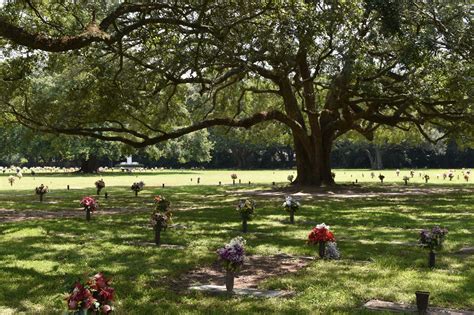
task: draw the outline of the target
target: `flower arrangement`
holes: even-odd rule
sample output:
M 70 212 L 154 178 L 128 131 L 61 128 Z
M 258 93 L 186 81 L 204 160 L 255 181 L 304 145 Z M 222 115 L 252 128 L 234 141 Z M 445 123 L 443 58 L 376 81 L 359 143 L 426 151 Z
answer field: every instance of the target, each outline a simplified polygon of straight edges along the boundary
M 335 240 L 334 234 L 330 231 L 330 227 L 322 223 L 313 228 L 308 236 L 308 243 L 313 245 L 318 243 L 321 242 L 334 242 Z
M 236 272 L 240 270 L 243 265 L 245 258 L 245 253 L 244 246 L 246 242 L 241 236 L 234 238 L 227 244 L 226 243 L 224 247 L 217 250 L 218 258 L 221 263 L 223 267 L 226 271 Z
M 98 203 L 94 198 L 87 196 L 80 201 L 80 205 L 86 210 L 88 209 L 93 212 L 94 211 L 96 211 L 98 207 Z
M 44 186 L 42 183 L 41 185 L 35 188 L 35 194 L 39 196 L 41 202 L 42 201 L 43 201 L 43 195 L 49 192 L 48 186 Z
M 164 196 L 159 195 L 154 197 L 155 206 L 155 210 L 162 213 L 166 215 L 167 219 L 167 223 L 170 224 L 172 220 L 172 213 L 170 209 L 170 201 L 165 198 Z
M 290 215 L 290 224 L 294 224 L 294 213 L 299 209 L 300 205 L 300 203 L 292 198 L 291 196 L 287 196 L 285 199 L 285 201 L 283 204 L 284 210 L 286 210 Z
M 142 181 L 138 182 L 136 182 L 132 184 L 131 189 L 132 190 L 135 192 L 135 196 L 137 196 L 139 191 L 143 190 L 143 189 L 145 185 L 146 184 Z
M 431 231 L 427 230 L 421 230 L 420 235 L 419 241 L 421 246 L 429 249 L 429 257 L 428 264 L 430 268 L 435 268 L 435 262 L 436 258 L 435 249 L 440 249 L 442 246 L 448 231 L 447 229 L 441 228 L 438 226 L 436 226 L 431 229 Z
M 16 181 L 16 177 L 15 177 L 11 175 L 8 177 L 8 180 L 11 186 L 13 186 L 14 182 Z
M 436 249 L 440 249 L 442 246 L 446 236 L 448 234 L 448 230 L 443 228 L 438 227 L 440 226 L 436 226 L 431 229 L 431 231 L 427 230 L 422 230 L 420 233 L 420 238 L 419 240 L 421 245 L 427 248 L 431 250 L 429 251 L 433 251 Z
M 405 185 L 408 185 L 408 181 L 410 180 L 410 177 L 406 176 L 403 176 L 403 180 L 405 183 Z
M 236 208 L 236 209 L 240 214 L 242 217 L 247 219 L 247 221 L 251 219 L 254 213 L 255 207 L 256 205 L 254 201 L 250 199 L 240 199 Z
M 233 182 L 233 185 L 235 185 L 235 182 L 237 178 L 237 174 L 233 173 L 232 175 L 231 173 L 231 178 Z
M 247 231 L 247 221 L 252 219 L 254 213 L 255 207 L 255 203 L 253 200 L 249 199 L 240 199 L 236 208 L 236 210 L 240 213 L 242 220 L 242 230 L 245 234 Z
M 291 212 L 291 211 L 295 212 L 299 209 L 300 205 L 301 204 L 290 196 L 286 196 L 288 197 L 285 197 L 285 201 L 283 204 L 284 210 L 288 211 L 286 212 Z
M 172 213 L 170 209 L 170 202 L 163 196 L 159 195 L 154 197 L 155 206 L 155 210 L 152 214 L 150 219 L 150 223 L 155 231 L 155 241 L 156 245 L 160 245 L 161 234 L 161 230 L 165 230 L 172 222 Z
M 95 181 L 95 185 L 97 190 L 97 195 L 99 195 L 101 190 L 104 188 L 105 188 L 105 183 L 103 179 L 102 179 Z
M 335 260 L 340 259 L 340 252 L 337 247 L 337 243 L 335 242 L 328 242 L 326 245 L 326 257 L 329 259 L 333 259 Z
M 288 174 L 287 180 L 291 183 L 292 183 L 294 179 L 294 175 L 290 174 L 289 176 Z
M 383 174 L 379 174 L 379 176 L 378 177 L 381 182 L 382 184 L 385 177 Z
M 165 229 L 166 229 L 168 220 L 169 220 L 168 216 L 165 213 L 155 212 L 151 215 L 150 223 L 154 229 L 159 227 Z
M 86 220 L 89 221 L 91 216 L 91 212 L 92 212 L 96 211 L 98 207 L 98 203 L 94 198 L 87 196 L 88 197 L 84 197 L 80 202 L 80 205 L 83 207 L 86 212 Z
M 322 223 L 313 228 L 308 236 L 308 244 L 314 245 L 319 244 L 319 254 L 320 258 L 324 258 L 326 253 L 326 248 L 329 243 L 335 243 L 335 239 L 334 234 L 330 231 L 330 227 Z M 337 250 L 336 244 L 332 244 L 330 249 L 328 249 L 328 255 L 330 250 L 331 252 L 331 256 L 326 256 L 329 258 L 339 259 L 339 253 Z
M 110 280 L 105 278 L 102 273 L 98 273 L 90 278 L 85 284 L 77 282 L 74 285 L 66 299 L 69 310 L 76 314 L 87 314 L 87 311 L 91 311 L 95 313 L 108 314 L 113 311 L 112 303 L 114 299 L 115 290 L 110 285 Z

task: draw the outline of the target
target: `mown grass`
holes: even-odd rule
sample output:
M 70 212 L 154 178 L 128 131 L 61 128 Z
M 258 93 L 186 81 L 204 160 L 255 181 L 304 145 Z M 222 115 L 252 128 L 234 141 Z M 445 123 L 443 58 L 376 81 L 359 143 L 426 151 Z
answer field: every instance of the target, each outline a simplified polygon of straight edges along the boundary
M 103 209 L 116 208 L 142 210 L 138 212 L 112 215 L 96 215 L 90 223 L 81 218 L 44 220 L 4 223 L 0 225 L 0 313 L 60 313 L 65 311 L 64 294 L 72 283 L 84 274 L 102 271 L 112 276 L 117 293 L 116 314 L 176 314 L 271 313 L 290 314 L 337 313 L 369 313 L 360 307 L 366 301 L 374 298 L 398 302 L 413 303 L 415 290 L 430 290 L 432 305 L 465 309 L 474 309 L 474 257 L 454 254 L 461 248 L 473 244 L 474 219 L 472 190 L 468 192 L 456 191 L 442 194 L 357 197 L 345 198 L 329 197 L 302 197 L 302 207 L 293 225 L 286 224 L 287 216 L 281 208 L 282 197 L 257 197 L 257 215 L 249 225 L 250 233 L 246 234 L 248 254 L 270 255 L 282 252 L 294 255 L 315 255 L 315 249 L 304 244 L 308 232 L 315 223 L 324 222 L 332 226 L 343 256 L 341 261 L 316 261 L 297 273 L 269 279 L 260 284 L 262 288 L 295 290 L 298 294 L 292 298 L 259 300 L 239 297 L 210 296 L 197 293 L 178 294 L 170 288 L 179 276 L 196 267 L 210 264 L 216 259 L 215 250 L 231 238 L 240 234 L 240 221 L 235 209 L 236 200 L 246 193 L 243 189 L 272 189 L 272 186 L 191 186 L 159 188 L 149 186 L 135 198 L 127 186 L 107 187 L 110 199 L 99 198 Z M 81 211 L 78 205 L 79 198 L 95 191 L 91 189 L 53 190 L 41 205 L 28 190 L 0 190 L 0 200 L 4 208 L 21 209 Z M 152 241 L 153 237 L 148 221 L 152 207 L 152 197 L 156 194 L 163 194 L 171 200 L 175 211 L 174 222 L 186 225 L 187 229 L 167 230 L 162 237 L 165 244 L 185 245 L 184 250 L 129 245 L 129 243 Z M 445 248 L 437 255 L 437 269 L 427 269 L 427 252 L 416 246 L 419 230 L 438 224 L 450 230 Z
M 237 184 L 239 180 L 244 184 L 252 183 L 257 184 L 269 184 L 273 182 L 287 184 L 288 175 L 297 176 L 294 169 L 276 170 L 182 170 L 164 170 L 130 173 L 123 173 L 119 171 L 112 172 L 108 171 L 100 174 L 84 174 L 38 173 L 35 177 L 27 172 L 23 174 L 23 178 L 18 180 L 11 186 L 7 180 L 8 176 L 15 173 L 0 173 L 0 190 L 5 190 L 13 192 L 17 190 L 28 190 L 33 191 L 35 187 L 41 184 L 47 185 L 52 190 L 65 190 L 68 184 L 71 189 L 81 189 L 90 188 L 92 194 L 94 190 L 94 182 L 103 177 L 107 187 L 122 186 L 131 186 L 134 182 L 142 180 L 146 185 L 159 187 L 163 184 L 167 186 L 195 186 L 199 177 L 201 185 L 217 185 L 221 182 L 225 186 L 233 183 L 230 175 L 234 173 L 238 175 Z M 404 185 L 403 176 L 409 176 L 410 169 L 401 169 L 398 177 L 395 170 L 372 171 L 365 169 L 334 169 L 336 183 L 343 184 L 355 182 L 362 184 L 379 184 L 378 174 L 385 175 L 384 183 Z M 449 170 L 435 169 L 421 169 L 415 171 L 415 176 L 410 178 L 409 185 L 430 186 L 440 184 L 454 186 L 471 184 L 474 180 L 474 172 L 471 177 L 467 183 L 463 176 L 463 170 L 454 170 L 454 179 L 443 179 L 443 174 Z M 431 176 L 427 185 L 422 177 L 426 174 Z M 370 174 L 374 172 L 374 179 Z

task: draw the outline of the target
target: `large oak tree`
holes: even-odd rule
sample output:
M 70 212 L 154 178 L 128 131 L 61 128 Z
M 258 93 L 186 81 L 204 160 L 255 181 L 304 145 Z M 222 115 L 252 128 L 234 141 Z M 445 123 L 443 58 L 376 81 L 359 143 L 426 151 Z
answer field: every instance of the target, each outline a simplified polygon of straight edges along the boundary
M 276 121 L 290 130 L 297 159 L 297 183 L 307 185 L 334 184 L 330 166 L 331 147 L 336 139 L 353 130 L 370 139 L 381 125 L 406 130 L 414 127 L 427 138 L 434 134 L 444 137 L 459 131 L 460 126 L 472 134 L 472 22 L 469 15 L 470 4 L 461 2 L 356 0 L 352 1 L 321 0 L 293 1 L 243 1 L 238 3 L 223 1 L 174 1 L 146 3 L 127 3 L 108 5 L 101 1 L 88 4 L 22 1 L 5 4 L 0 15 L 0 32 L 4 51 L 2 94 L 5 110 L 26 126 L 44 131 L 89 136 L 105 140 L 120 141 L 136 147 L 148 146 L 213 126 L 248 127 L 266 121 Z

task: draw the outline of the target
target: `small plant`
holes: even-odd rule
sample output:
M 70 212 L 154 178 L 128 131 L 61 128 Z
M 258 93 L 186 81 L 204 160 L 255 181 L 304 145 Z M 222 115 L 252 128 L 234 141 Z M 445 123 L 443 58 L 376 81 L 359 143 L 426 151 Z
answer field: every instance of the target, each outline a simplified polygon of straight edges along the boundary
M 231 173 L 231 178 L 233 181 L 233 185 L 235 185 L 235 181 L 238 177 L 237 178 L 237 174 L 233 173 L 232 175 Z
M 15 177 L 11 175 L 8 177 L 8 180 L 11 186 L 13 186 L 14 182 L 16 181 L 16 177 Z
M 145 183 L 142 181 L 138 182 L 136 182 L 132 184 L 131 189 L 132 190 L 135 192 L 135 196 L 138 196 L 138 192 L 139 192 L 144 189 Z
M 468 182 L 469 182 L 469 176 L 470 175 L 466 174 L 464 176 L 465 181 Z
M 325 257 L 326 247 L 326 243 L 329 242 L 334 242 L 336 241 L 334 235 L 330 230 L 330 227 L 322 223 L 313 228 L 308 236 L 308 244 L 314 245 L 319 244 L 319 254 L 320 258 L 324 258 Z
M 236 209 L 239 213 L 241 215 L 242 221 L 242 229 L 245 234 L 247 231 L 247 221 L 251 220 L 254 214 L 255 207 L 255 203 L 253 200 L 249 199 L 240 199 L 236 208 Z
M 226 243 L 224 247 L 217 250 L 218 258 L 221 264 L 226 272 L 226 288 L 228 292 L 232 292 L 233 290 L 235 273 L 239 271 L 242 267 L 244 263 L 245 257 L 245 248 L 244 248 L 246 241 L 241 237 L 233 238 L 227 245 Z
M 381 174 L 380 173 L 378 177 L 381 182 L 382 183 L 383 183 L 385 176 Z
M 405 176 L 404 175 L 403 180 L 405 183 L 405 185 L 408 185 L 408 180 L 409 182 L 410 178 L 411 177 Z
M 83 284 L 77 281 L 74 285 L 66 298 L 68 310 L 73 312 L 74 315 L 78 315 L 87 314 L 89 310 L 92 314 L 108 314 L 113 311 L 113 307 L 112 303 L 114 299 L 115 290 L 110 285 L 110 280 L 105 278 L 102 273 L 97 273 L 97 274 L 89 278 L 87 282 Z
M 415 174 L 415 172 L 412 168 L 412 170 L 410 170 L 410 176 L 413 178 Z
M 453 177 L 454 179 L 454 174 L 451 170 L 448 175 L 449 180 L 452 181 Z
M 372 171 L 370 175 L 373 180 L 375 177 L 375 173 L 373 172 Z
M 80 202 L 80 205 L 83 207 L 86 212 L 86 220 L 89 221 L 90 221 L 91 217 L 91 213 L 97 210 L 98 208 L 98 203 L 94 198 L 87 196 L 88 197 L 84 197 Z
M 43 196 L 47 193 L 49 192 L 48 186 L 44 186 L 42 183 L 41 185 L 35 188 L 35 194 L 39 196 L 40 202 L 44 201 L 43 200 Z
M 97 195 L 100 195 L 101 190 L 104 188 L 105 188 L 105 183 L 103 179 L 100 179 L 95 182 L 96 189 L 97 191 Z
M 292 198 L 291 196 L 287 196 L 285 199 L 285 201 L 283 204 L 284 210 L 286 210 L 290 215 L 290 223 L 293 224 L 294 224 L 294 213 L 299 209 L 300 205 L 300 203 Z
M 292 183 L 294 179 L 294 175 L 290 174 L 289 176 L 288 174 L 287 180 L 291 183 Z

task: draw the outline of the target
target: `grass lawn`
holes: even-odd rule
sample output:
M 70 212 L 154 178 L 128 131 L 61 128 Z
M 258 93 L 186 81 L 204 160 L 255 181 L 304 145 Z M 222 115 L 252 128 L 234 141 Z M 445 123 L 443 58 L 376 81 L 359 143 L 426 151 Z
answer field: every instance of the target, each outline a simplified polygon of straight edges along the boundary
M 461 247 L 474 246 L 474 201 L 473 186 L 455 178 L 452 182 L 424 184 L 418 173 L 409 185 L 422 189 L 447 188 L 443 192 L 432 194 L 369 194 L 350 197 L 330 194 L 300 197 L 302 207 L 296 216 L 296 225 L 285 224 L 287 216 L 281 207 L 283 197 L 271 195 L 251 197 L 257 201 L 257 216 L 249 224 L 249 233 L 245 234 L 248 254 L 270 255 L 282 252 L 294 255 L 315 255 L 316 248 L 305 245 L 306 237 L 314 222 L 330 224 L 344 258 L 339 261 L 315 261 L 299 272 L 265 280 L 260 284 L 261 288 L 294 290 L 298 293 L 292 298 L 264 300 L 238 297 L 211 296 L 198 293 L 179 294 L 172 290 L 173 281 L 188 271 L 201 266 L 210 265 L 216 258 L 215 250 L 240 233 L 240 222 L 235 207 L 238 198 L 249 194 L 249 190 L 272 190 L 271 184 L 216 186 L 219 180 L 229 185 L 231 171 L 164 171 L 160 174 L 104 175 L 110 199 L 100 198 L 101 209 L 123 209 L 123 214 L 95 215 L 90 223 L 83 218 L 63 218 L 0 223 L 0 314 L 35 313 L 65 313 L 64 295 L 78 277 L 100 271 L 112 276 L 116 294 L 116 314 L 284 313 L 288 314 L 329 313 L 368 313 L 360 307 L 366 301 L 374 298 L 398 302 L 413 303 L 415 290 L 431 291 L 430 304 L 438 306 L 474 310 L 474 256 L 463 256 L 455 254 Z M 98 176 L 41 175 L 35 178 L 25 177 L 10 187 L 5 176 L 0 177 L 0 201 L 4 209 L 39 211 L 81 211 L 78 205 L 80 197 L 94 193 L 93 183 Z M 129 242 L 153 241 L 153 233 L 148 224 L 155 194 L 162 194 L 170 199 L 175 210 L 174 221 L 189 227 L 182 230 L 168 230 L 162 234 L 162 243 L 186 246 L 184 250 L 129 245 Z M 437 256 L 437 269 L 427 269 L 427 250 L 408 244 L 417 242 L 419 229 L 440 225 L 449 229 L 445 247 Z M 284 182 L 291 171 L 235 171 L 244 182 Z M 393 171 L 384 171 L 387 183 L 382 187 L 374 181 L 366 184 L 372 191 L 385 192 L 404 187 Z M 371 181 L 369 170 L 336 170 L 336 177 L 348 182 L 357 177 Z M 43 182 L 53 188 L 41 205 L 32 193 L 33 188 Z M 147 185 L 137 198 L 128 186 L 137 180 L 144 180 Z M 195 181 L 200 176 L 202 185 L 190 185 L 190 177 Z M 435 179 L 442 171 L 431 170 L 430 177 Z M 164 190 L 159 187 L 166 179 L 167 186 Z M 69 191 L 64 189 L 68 183 L 73 189 Z M 404 169 L 400 177 L 409 173 Z
M 200 185 L 216 185 L 220 182 L 224 185 L 233 183 L 230 175 L 234 173 L 238 175 L 237 183 L 240 179 L 243 184 L 254 183 L 260 184 L 281 183 L 288 183 L 287 177 L 291 174 L 296 177 L 296 170 L 285 170 L 167 170 L 140 172 L 130 174 L 117 171 L 100 173 L 100 175 L 92 174 L 87 175 L 44 173 L 40 173 L 34 177 L 27 172 L 23 174 L 23 179 L 16 180 L 12 187 L 6 178 L 13 173 L 0 174 L 0 190 L 31 190 L 42 183 L 52 189 L 65 189 L 68 184 L 72 189 L 91 188 L 93 194 L 94 182 L 98 179 L 103 178 L 107 186 L 131 186 L 133 182 L 142 180 L 148 185 L 157 187 L 162 185 L 169 186 L 193 186 L 197 184 L 197 179 L 200 178 Z M 384 183 L 391 183 L 404 184 L 402 176 L 409 176 L 410 169 L 401 169 L 398 177 L 395 170 L 371 171 L 366 169 L 351 170 L 347 169 L 334 169 L 336 183 L 351 183 L 356 181 L 360 183 L 379 183 L 378 174 L 384 174 Z M 450 182 L 448 178 L 444 180 L 442 174 L 449 170 L 435 169 L 421 169 L 415 171 L 415 176 L 409 180 L 409 184 L 426 184 L 422 176 L 426 174 L 430 176 L 429 184 L 457 185 L 466 183 L 462 174 L 462 170 L 454 170 L 455 177 Z M 470 182 L 474 182 L 474 172 L 471 176 Z M 375 177 L 370 177 L 373 171 Z

